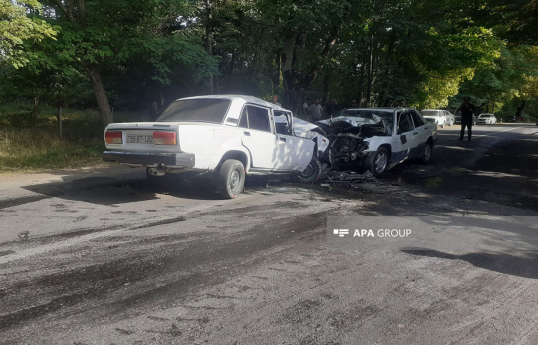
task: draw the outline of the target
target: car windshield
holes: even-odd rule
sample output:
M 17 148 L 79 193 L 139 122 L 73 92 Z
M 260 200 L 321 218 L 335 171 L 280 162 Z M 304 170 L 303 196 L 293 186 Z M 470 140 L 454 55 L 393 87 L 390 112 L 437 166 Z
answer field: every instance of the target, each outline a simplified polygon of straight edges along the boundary
M 231 101 L 227 99 L 192 99 L 188 100 L 182 100 L 176 101 L 169 105 L 159 117 L 156 121 L 161 122 L 199 122 L 222 123 L 230 105 Z
M 376 124 L 381 123 L 383 119 L 385 123 L 388 128 L 392 128 L 394 123 L 394 116 L 393 112 L 389 111 L 376 110 L 364 109 L 346 109 L 337 114 L 340 115 L 332 120 L 337 121 L 341 118 L 347 118 L 354 122 L 358 125 L 369 124 Z
M 480 115 L 480 117 L 492 117 L 492 115 L 490 114 L 486 114 L 484 115 Z
M 424 110 L 421 112 L 423 116 L 437 116 L 438 112 L 439 111 L 433 110 Z

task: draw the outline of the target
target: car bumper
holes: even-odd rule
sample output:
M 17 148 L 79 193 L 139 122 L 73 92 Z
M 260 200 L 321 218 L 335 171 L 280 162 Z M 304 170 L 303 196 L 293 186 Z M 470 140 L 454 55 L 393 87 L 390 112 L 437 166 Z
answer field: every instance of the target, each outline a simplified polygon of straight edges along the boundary
M 187 167 L 191 168 L 195 166 L 195 155 L 191 153 L 167 154 L 163 154 L 129 153 L 125 152 L 105 151 L 101 156 L 102 160 L 108 162 L 116 162 L 122 164 L 145 166 L 157 166 L 161 165 L 166 166 L 172 166 Z

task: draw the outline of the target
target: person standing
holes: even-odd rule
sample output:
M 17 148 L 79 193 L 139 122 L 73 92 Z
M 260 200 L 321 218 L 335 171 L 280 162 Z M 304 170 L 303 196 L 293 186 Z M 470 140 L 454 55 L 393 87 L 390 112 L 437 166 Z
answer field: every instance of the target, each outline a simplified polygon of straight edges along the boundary
M 281 107 L 281 105 L 278 101 L 278 95 L 273 95 L 272 98 L 273 105 L 274 104 L 277 106 Z
M 336 101 L 334 98 L 327 103 L 325 110 L 327 118 L 331 118 L 332 116 L 336 111 Z
M 319 103 L 319 99 L 315 99 L 314 104 L 311 105 L 308 110 L 311 118 L 311 122 L 314 123 L 317 121 L 321 120 L 323 112 L 323 108 Z
M 309 107 L 311 102 L 310 98 L 307 98 L 303 104 L 302 109 L 302 114 L 303 118 L 305 121 L 309 121 Z
M 150 113 L 150 118 L 151 122 L 155 122 L 159 116 L 160 115 L 160 111 L 158 108 L 158 103 L 154 101 L 151 106 Z
M 475 110 L 475 106 L 470 103 L 470 97 L 464 97 L 464 101 L 460 107 L 456 112 L 461 111 L 461 129 L 459 141 L 463 140 L 466 126 L 468 131 L 468 141 L 470 141 L 472 136 L 473 115 Z

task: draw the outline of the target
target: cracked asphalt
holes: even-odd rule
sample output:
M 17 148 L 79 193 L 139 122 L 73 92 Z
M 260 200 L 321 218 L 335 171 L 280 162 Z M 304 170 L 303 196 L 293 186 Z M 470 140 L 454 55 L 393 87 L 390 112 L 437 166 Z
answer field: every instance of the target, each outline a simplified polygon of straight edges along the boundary
M 406 161 L 375 181 L 359 183 L 351 187 L 296 184 L 282 176 L 249 178 L 245 193 L 235 200 L 221 200 L 204 179 L 172 180 L 150 186 L 142 169 L 107 166 L 68 171 L 0 176 L 0 344 L 316 344 L 538 344 L 538 127 L 530 125 L 508 125 L 474 126 L 474 140 L 458 142 L 459 127 L 441 129 L 431 165 L 426 166 Z M 327 216 L 377 217 L 396 216 L 417 232 L 414 244 L 420 244 L 419 250 L 385 245 L 382 241 L 368 248 L 346 249 L 328 245 Z M 460 217 L 470 220 L 470 225 L 463 228 L 448 224 L 434 226 L 425 217 L 444 220 Z

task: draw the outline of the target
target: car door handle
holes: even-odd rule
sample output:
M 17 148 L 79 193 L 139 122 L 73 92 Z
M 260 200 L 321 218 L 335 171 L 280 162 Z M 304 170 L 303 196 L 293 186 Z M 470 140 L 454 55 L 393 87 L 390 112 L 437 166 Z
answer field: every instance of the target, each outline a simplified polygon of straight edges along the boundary
M 414 135 L 418 135 L 420 133 L 416 132 L 413 132 Z
M 246 132 L 245 130 L 244 135 L 249 136 L 250 136 L 250 132 Z
M 279 136 L 279 140 L 283 142 L 286 142 L 286 138 L 280 137 Z

